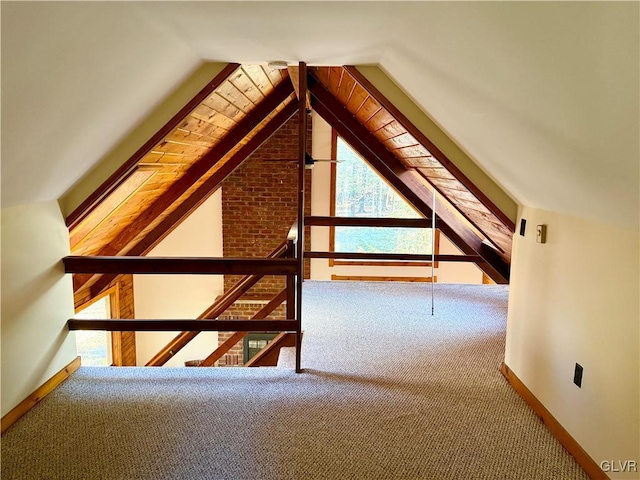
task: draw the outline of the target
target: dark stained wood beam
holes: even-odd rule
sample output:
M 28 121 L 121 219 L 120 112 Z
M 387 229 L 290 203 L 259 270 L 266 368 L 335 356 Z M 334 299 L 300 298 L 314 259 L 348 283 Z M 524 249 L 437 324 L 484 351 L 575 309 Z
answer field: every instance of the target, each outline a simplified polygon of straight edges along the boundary
M 261 123 L 282 103 L 293 93 L 293 88 L 289 82 L 281 82 L 269 95 L 237 124 L 235 128 L 220 141 L 161 196 L 150 205 L 110 243 L 106 245 L 98 252 L 96 256 L 109 256 L 122 254 L 123 250 L 146 228 L 150 225 L 185 193 L 220 160 L 247 135 Z M 131 255 L 139 255 L 153 243 L 167 235 L 170 225 L 175 225 L 176 217 L 184 218 L 203 201 L 203 194 L 212 193 L 215 187 L 249 155 L 259 144 L 253 142 L 249 148 L 245 149 L 243 155 L 235 155 L 224 164 L 217 175 L 201 189 L 191 203 L 180 209 L 179 213 L 172 216 L 170 220 L 162 223 L 162 227 L 155 230 L 155 234 L 135 250 L 126 252 Z M 93 274 L 74 276 L 74 291 L 79 291 L 93 279 Z M 291 110 L 284 109 L 288 112 L 278 116 L 278 121 L 291 117 Z M 110 282 L 103 283 L 105 287 Z
M 355 66 L 345 66 L 346 71 L 384 108 L 421 144 L 463 185 L 501 222 L 513 233 L 515 230 L 515 223 L 482 192 L 450 159 L 420 130 L 401 112 L 363 75 L 358 70 Z
M 287 275 L 297 273 L 298 269 L 298 263 L 295 259 L 281 258 L 253 258 L 169 257 L 141 257 L 119 256 L 103 257 L 95 256 L 70 256 L 63 258 L 66 273 L 106 273 L 129 274 L 228 274 L 255 275 Z
M 241 66 L 236 63 L 230 63 L 220 72 L 177 113 L 124 163 L 95 191 L 72 212 L 66 217 L 66 224 L 70 230 L 74 228 L 99 205 L 101 201 L 124 182 L 134 171 L 138 162 L 157 144 L 179 125 L 182 120 L 203 101 L 231 75 Z
M 294 88 L 296 95 L 299 101 L 300 96 L 299 93 L 299 67 L 295 66 L 288 66 L 287 68 L 290 80 Z M 306 108 L 310 110 L 311 106 L 309 93 L 307 90 L 305 104 L 306 102 Z
M 296 322 L 292 320 L 209 320 L 175 319 L 164 320 L 148 319 L 69 319 L 67 323 L 69 330 L 92 330 L 115 331 L 178 331 L 182 330 L 195 332 L 210 331 L 257 331 L 262 332 L 274 331 L 278 332 L 295 330 Z
M 420 179 L 417 173 L 408 171 L 402 163 L 390 152 L 319 82 L 312 77 L 310 89 L 314 110 L 319 114 L 391 185 L 411 204 L 425 216 L 432 216 L 434 207 L 432 193 Z M 441 205 L 436 207 L 437 227 L 465 254 L 480 255 L 486 263 L 477 265 L 494 281 L 501 284 L 508 283 L 509 267 L 497 252 L 483 242 L 455 213 Z
M 423 218 L 408 219 L 402 218 L 376 218 L 354 217 L 309 216 L 305 216 L 305 224 L 309 226 L 340 226 L 363 227 L 378 227 L 401 228 L 432 228 L 431 219 Z
M 298 166 L 298 175 L 297 228 L 296 259 L 298 263 L 298 272 L 296 278 L 296 335 L 295 368 L 296 373 L 302 373 L 301 360 L 302 332 L 301 328 L 302 316 L 302 293 L 304 277 L 304 257 L 305 233 L 304 225 L 305 205 L 305 173 L 307 150 L 308 119 L 306 102 L 308 94 L 308 72 L 306 63 L 299 61 L 298 72 L 298 115 L 299 119 L 298 152 L 299 161 Z
M 408 261 L 429 262 L 433 259 L 431 255 L 413 254 L 381 253 L 339 252 L 324 252 L 308 251 L 304 253 L 305 258 L 322 258 L 333 259 L 356 260 L 367 260 Z M 435 262 L 467 262 L 476 263 L 483 262 L 482 256 L 477 255 L 435 254 Z
M 145 255 L 156 246 L 176 227 L 192 213 L 217 190 L 223 181 L 295 114 L 296 110 L 295 102 L 291 102 L 275 116 L 246 144 L 226 163 L 209 178 L 158 225 L 150 232 L 127 254 L 136 255 Z
M 295 114 L 296 110 L 295 102 L 291 102 L 280 112 L 257 134 L 245 145 L 227 162 L 212 175 L 173 211 L 148 233 L 133 247 L 125 254 L 128 256 L 143 256 L 147 254 L 215 192 L 226 178 L 237 168 L 259 147 Z M 115 275 L 104 275 L 91 286 L 92 296 L 98 294 L 115 279 Z
M 241 331 L 235 333 L 206 358 L 197 366 L 203 367 L 212 366 L 224 355 L 250 332 L 245 331 Z M 285 301 L 287 297 L 287 290 L 285 289 L 277 295 L 266 305 L 252 317 L 252 320 L 263 320 L 269 315 Z

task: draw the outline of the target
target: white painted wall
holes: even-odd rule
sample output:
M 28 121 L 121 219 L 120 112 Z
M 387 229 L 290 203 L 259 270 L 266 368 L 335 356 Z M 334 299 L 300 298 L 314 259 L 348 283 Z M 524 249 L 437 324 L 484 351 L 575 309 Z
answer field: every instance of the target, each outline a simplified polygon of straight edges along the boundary
M 223 293 L 223 276 L 216 275 L 134 275 L 134 289 L 135 317 L 141 319 L 195 319 Z M 218 257 L 222 256 L 222 227 L 221 190 L 218 190 L 155 248 L 150 252 L 149 256 L 187 256 Z M 167 362 L 165 366 L 184 366 L 185 360 L 205 359 L 218 345 L 218 332 L 203 332 Z M 138 365 L 143 365 L 180 332 L 136 332 L 136 353 Z
M 335 265 L 330 268 L 328 259 L 311 259 L 311 278 L 315 280 L 330 280 L 332 275 L 419 277 L 431 277 L 431 267 L 391 267 L 361 266 L 345 266 Z M 312 215 L 329 216 L 330 210 L 331 164 L 327 162 L 317 162 L 312 172 L 312 194 L 311 207 Z M 439 267 L 434 270 L 438 283 L 459 283 L 478 284 L 482 283 L 482 272 L 473 264 L 439 262 Z M 313 158 L 330 158 L 331 152 L 331 127 L 318 115 L 313 112 L 312 154 Z M 311 247 L 313 251 L 329 251 L 329 235 L 330 229 L 326 227 L 311 227 Z M 460 250 L 443 235 L 440 235 L 440 254 L 463 254 Z
M 69 333 L 65 322 L 74 315 L 72 280 L 70 275 L 64 275 L 61 258 L 69 254 L 69 241 L 68 232 L 57 201 L 42 203 L 4 208 L 1 212 L 1 251 L 2 255 L 1 274 L 2 281 L 1 304 L 1 353 L 2 357 L 1 368 L 1 412 L 3 416 L 76 357 L 75 335 Z
M 434 270 L 437 277 L 437 283 L 475 284 L 482 284 L 482 272 L 478 267 L 471 263 L 455 262 L 439 262 L 439 267 Z M 459 249 L 442 233 L 440 236 L 440 247 L 439 252 L 442 254 L 464 255 L 464 252 Z
M 639 337 L 640 310 L 639 305 L 640 288 L 639 273 L 640 237 L 638 231 L 624 229 L 560 214 L 531 208 L 520 208 L 519 216 L 527 220 L 526 237 L 514 236 L 505 362 L 597 463 L 606 460 L 640 460 L 640 360 Z M 536 244 L 535 229 L 536 224 L 547 224 L 547 244 Z M 582 389 L 573 384 L 575 362 L 584 367 Z M 612 478 L 638 478 L 638 472 L 625 475 L 613 473 Z

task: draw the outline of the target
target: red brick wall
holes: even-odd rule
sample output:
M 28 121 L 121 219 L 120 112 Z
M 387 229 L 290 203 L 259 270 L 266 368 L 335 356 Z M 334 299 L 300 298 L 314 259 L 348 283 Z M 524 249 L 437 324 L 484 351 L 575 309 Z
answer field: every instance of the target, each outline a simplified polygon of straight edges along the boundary
M 296 159 L 298 155 L 298 115 L 297 113 L 222 183 L 223 253 L 225 257 L 265 257 L 286 239 L 287 234 L 297 215 L 298 182 L 298 171 L 296 162 L 281 161 L 287 159 Z M 271 276 L 263 279 L 247 294 L 259 298 L 270 298 L 285 287 L 285 278 Z M 311 187 L 311 172 L 307 169 L 305 185 L 305 204 L 306 214 L 310 214 Z M 229 289 L 241 276 L 225 276 L 225 290 Z M 306 248 L 311 248 L 308 227 L 306 233 Z M 311 127 L 309 124 L 309 137 L 308 151 L 310 151 Z M 306 267 L 307 279 L 309 268 L 308 263 Z
M 298 169 L 295 161 L 288 162 L 283 160 L 295 160 L 298 156 L 298 114 L 296 114 L 233 173 L 222 184 L 223 253 L 225 257 L 265 257 L 286 239 L 289 230 L 297 216 L 298 182 Z M 242 298 L 255 300 L 250 303 L 238 303 L 230 308 L 220 319 L 249 319 L 262 308 L 276 294 L 285 288 L 285 277 L 269 276 L 264 278 Z M 242 340 L 217 362 L 219 366 L 243 365 L 243 344 Z M 310 215 L 311 187 L 311 172 L 307 169 L 305 177 L 305 213 Z M 286 317 L 284 303 L 267 318 L 282 319 Z M 237 282 L 240 276 L 225 276 L 224 284 L 226 291 Z M 219 332 L 219 345 L 226 341 L 232 333 Z M 310 249 L 310 235 L 308 227 L 305 233 L 305 248 Z M 308 151 L 311 152 L 311 125 L 309 125 L 308 138 Z M 309 262 L 305 263 L 305 277 L 309 278 Z

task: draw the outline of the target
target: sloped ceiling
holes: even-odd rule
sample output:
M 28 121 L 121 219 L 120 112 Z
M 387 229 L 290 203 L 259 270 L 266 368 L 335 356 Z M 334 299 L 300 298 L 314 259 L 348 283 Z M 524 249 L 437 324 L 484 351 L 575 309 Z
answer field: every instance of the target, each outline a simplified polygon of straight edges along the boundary
M 521 204 L 638 228 L 639 218 L 639 39 L 638 3 L 580 2 L 572 3 L 338 2 L 179 2 L 49 3 L 2 3 L 2 206 L 59 198 L 203 61 L 263 62 L 274 59 L 321 65 L 377 63 L 475 160 Z
M 148 20 L 125 3 L 77 2 L 2 2 L 2 206 L 57 199 L 110 150 L 170 92 L 178 86 L 201 62 L 198 56 L 178 37 Z

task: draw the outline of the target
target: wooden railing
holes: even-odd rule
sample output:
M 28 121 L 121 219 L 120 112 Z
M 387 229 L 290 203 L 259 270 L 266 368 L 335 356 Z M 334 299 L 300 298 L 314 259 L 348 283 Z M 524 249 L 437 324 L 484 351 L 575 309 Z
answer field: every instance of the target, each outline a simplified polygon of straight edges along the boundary
M 209 319 L 214 319 L 220 316 L 256 284 L 259 282 L 263 275 L 254 274 L 243 277 L 230 289 L 198 317 L 198 320 Z M 199 331 L 183 331 L 174 338 L 153 357 L 147 362 L 146 366 L 159 366 L 163 365 L 180 350 L 184 347 L 199 334 Z M 272 259 L 284 257 L 290 257 L 293 247 L 287 240 L 281 244 L 269 254 L 268 258 Z M 230 331 L 265 331 L 265 328 L 259 329 L 253 329 L 243 328 L 242 324 L 237 324 L 237 328 Z M 287 317 L 291 319 L 294 317 Z
M 231 331 L 235 333 L 201 362 L 199 366 L 212 366 L 236 344 L 250 332 L 259 331 L 289 332 L 298 336 L 299 320 L 295 318 L 297 297 L 296 278 L 300 276 L 297 255 L 297 224 L 291 228 L 286 241 L 282 243 L 265 258 L 196 258 L 152 257 L 87 257 L 67 256 L 63 260 L 66 273 L 166 274 L 246 274 L 238 282 L 211 305 L 196 319 L 149 320 L 145 319 L 69 319 L 68 324 L 69 330 L 144 331 L 182 331 L 147 362 L 146 366 L 162 366 L 202 331 Z M 249 320 L 216 320 L 229 308 L 262 279 L 264 275 L 283 275 L 287 277 L 286 287 Z M 265 320 L 269 315 L 286 300 L 286 320 Z
M 237 274 L 246 275 L 210 307 L 197 320 L 79 320 L 69 319 L 69 329 L 134 330 L 183 330 L 146 364 L 150 366 L 162 365 L 202 331 L 209 330 L 237 332 L 232 337 L 239 341 L 245 332 L 265 331 L 295 332 L 296 358 L 295 372 L 301 372 L 302 308 L 302 283 L 304 276 L 304 235 L 305 159 L 307 152 L 307 68 L 305 62 L 299 62 L 298 88 L 299 140 L 297 200 L 297 219 L 289 234 L 288 239 L 265 259 L 195 258 L 113 257 L 67 257 L 63 259 L 66 273 L 157 274 L 161 273 L 180 274 Z M 287 277 L 285 294 L 280 293 L 250 320 L 212 320 L 219 316 L 265 275 L 282 275 Z M 286 299 L 286 320 L 270 321 L 263 320 Z M 202 363 L 213 364 L 221 350 L 220 346 Z

